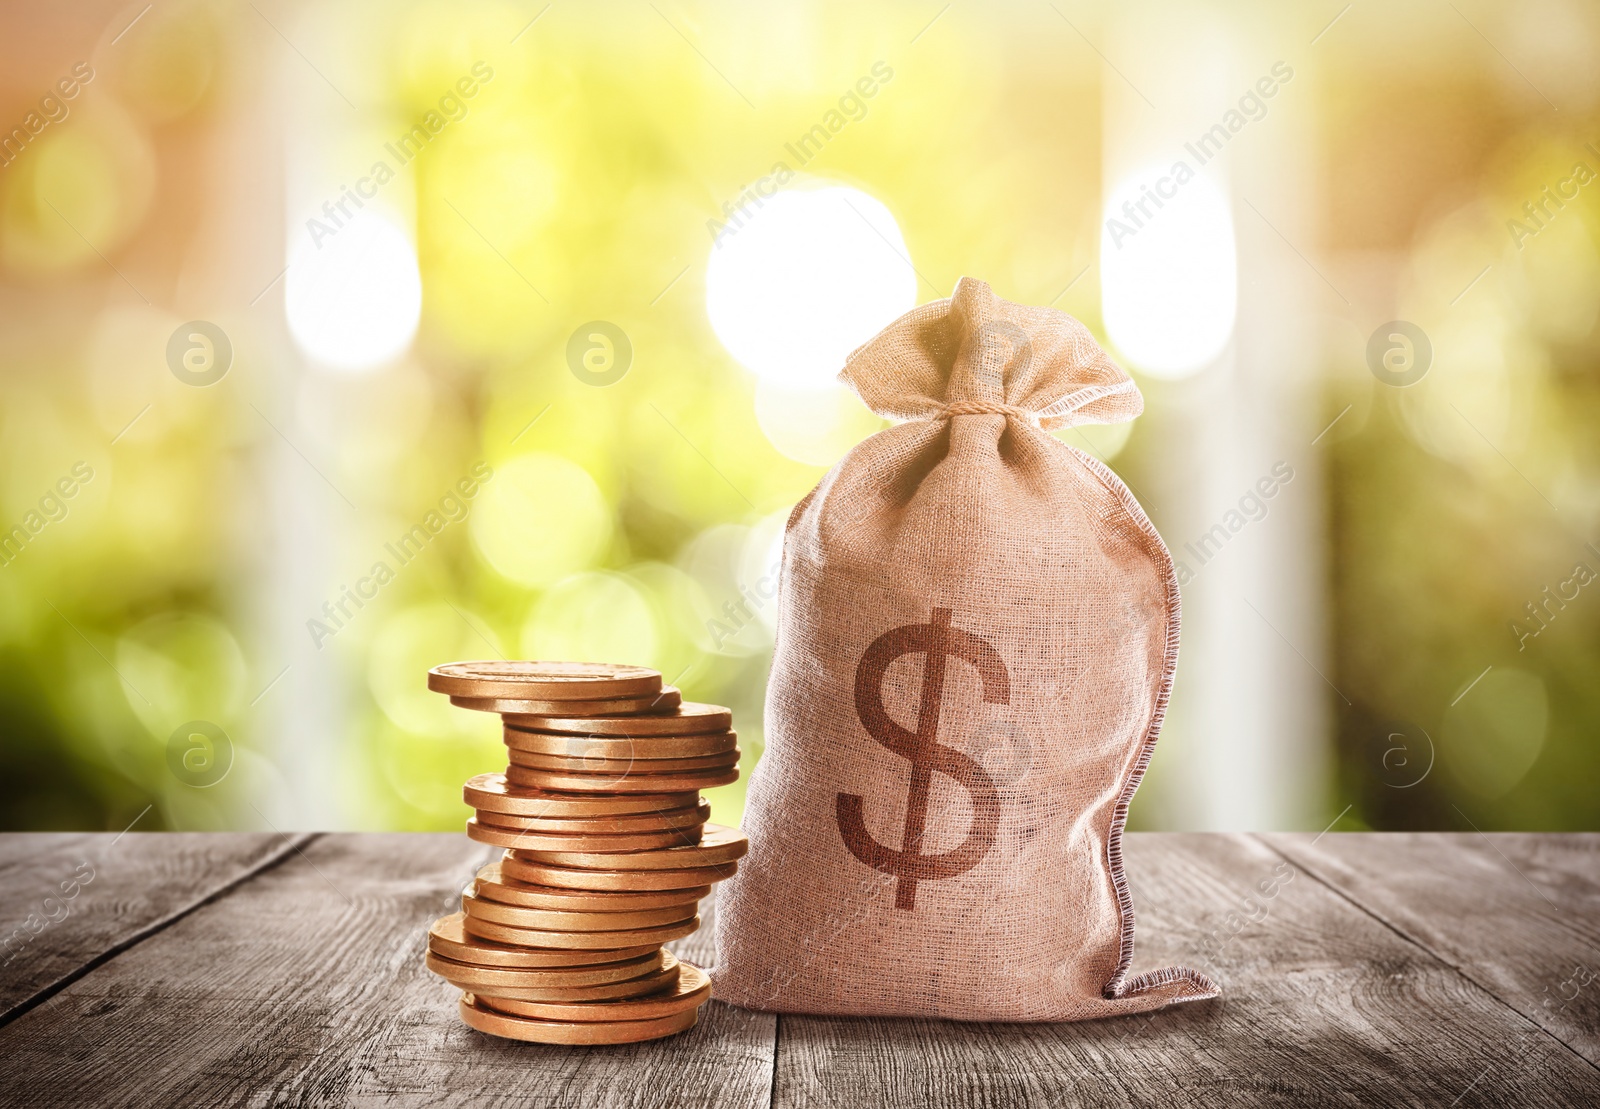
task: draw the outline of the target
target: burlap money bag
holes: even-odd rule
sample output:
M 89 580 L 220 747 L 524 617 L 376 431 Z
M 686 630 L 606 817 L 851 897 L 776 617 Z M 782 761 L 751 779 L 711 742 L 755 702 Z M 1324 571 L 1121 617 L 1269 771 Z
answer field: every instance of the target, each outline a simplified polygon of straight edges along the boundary
M 912 310 L 851 355 L 841 376 L 875 412 L 902 421 L 855 447 L 792 512 L 785 535 L 776 640 L 766 707 L 766 750 L 752 774 L 744 820 L 751 850 L 718 894 L 715 996 L 754 1009 L 837 1014 L 914 1015 L 993 1021 L 1073 1020 L 1134 1012 L 1217 993 L 1205 975 L 1175 967 L 1131 977 L 1134 918 L 1120 850 L 1128 804 L 1152 752 L 1174 674 L 1180 603 L 1170 555 L 1126 486 L 1105 466 L 1040 429 L 1128 420 L 1143 411 L 1139 391 L 1076 320 L 1054 309 L 1022 307 L 997 298 L 985 283 L 963 278 L 952 297 Z

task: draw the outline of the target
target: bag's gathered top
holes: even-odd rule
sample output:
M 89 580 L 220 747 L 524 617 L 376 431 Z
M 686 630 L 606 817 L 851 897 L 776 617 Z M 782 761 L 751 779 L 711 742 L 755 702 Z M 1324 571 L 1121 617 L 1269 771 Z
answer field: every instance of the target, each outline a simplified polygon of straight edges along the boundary
M 957 415 L 999 414 L 1048 431 L 1083 424 L 1118 424 L 1141 414 L 1143 401 L 1133 380 L 1107 356 L 1081 322 L 1056 309 L 1016 305 L 995 296 L 986 283 L 962 277 L 951 298 L 915 308 L 851 354 L 840 376 L 876 413 L 895 419 L 942 419 Z

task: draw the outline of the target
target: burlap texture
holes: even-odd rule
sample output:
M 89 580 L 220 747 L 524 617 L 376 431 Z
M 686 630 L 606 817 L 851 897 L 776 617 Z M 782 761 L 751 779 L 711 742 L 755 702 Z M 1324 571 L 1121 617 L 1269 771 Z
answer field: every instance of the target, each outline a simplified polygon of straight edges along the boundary
M 795 508 L 786 530 L 775 649 L 766 706 L 766 750 L 752 776 L 743 826 L 752 844 L 736 875 L 718 891 L 716 996 L 739 1006 L 780 1011 L 1012 1021 L 1073 1020 L 1134 1012 L 1217 993 L 1206 976 L 1177 967 L 1129 978 L 1134 920 L 1120 855 L 1127 805 L 1151 754 L 1171 685 L 1178 640 L 1178 591 L 1169 554 L 1127 488 L 1104 466 L 1039 429 L 1129 419 L 1143 410 L 1138 390 L 1075 319 L 1052 309 L 1021 307 L 996 298 L 986 284 L 963 278 L 952 297 L 911 311 L 853 354 L 841 375 L 876 412 L 907 420 L 862 442 Z

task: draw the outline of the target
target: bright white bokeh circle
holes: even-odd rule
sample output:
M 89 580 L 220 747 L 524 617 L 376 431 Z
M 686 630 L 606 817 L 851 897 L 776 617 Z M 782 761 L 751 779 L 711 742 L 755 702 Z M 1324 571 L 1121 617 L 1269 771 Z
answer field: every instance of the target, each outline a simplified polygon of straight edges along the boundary
M 858 443 L 883 427 L 882 419 L 873 414 L 846 386 L 837 382 L 801 388 L 780 384 L 764 377 L 757 380 L 754 401 L 754 413 L 761 431 L 776 450 L 786 457 L 808 465 L 830 467 Z
M 569 575 L 593 568 L 602 558 L 614 535 L 614 516 L 605 495 L 585 468 L 565 456 L 534 452 L 496 464 L 492 478 L 483 485 L 468 520 L 469 533 L 480 554 L 500 575 L 530 588 L 545 588 Z
M 1140 371 L 1157 378 L 1176 379 L 1195 373 L 1217 358 L 1232 336 L 1237 308 L 1237 251 L 1228 197 L 1208 173 L 1200 173 L 1178 185 L 1166 166 L 1152 166 L 1126 177 L 1112 190 L 1105 204 L 1101 246 L 1102 313 L 1108 336 L 1119 352 Z M 1144 186 L 1173 194 L 1156 206 Z
M 740 554 L 740 575 L 758 599 L 757 616 L 770 637 L 777 627 L 778 608 L 777 597 L 781 576 L 786 528 L 792 508 L 785 508 L 762 519 L 750 527 Z
M 708 314 L 715 334 L 737 361 L 762 378 L 789 387 L 819 386 L 834 380 L 849 353 L 916 304 L 916 276 L 897 222 L 882 203 L 858 189 L 842 186 L 782 191 L 742 208 L 711 250 L 706 277 Z
M 420 320 L 422 293 L 420 273 L 414 245 L 405 230 L 389 216 L 368 208 L 315 244 L 307 237 L 298 238 L 285 278 L 286 316 L 290 332 L 299 349 L 314 362 L 342 371 L 361 372 L 387 364 L 408 350 Z

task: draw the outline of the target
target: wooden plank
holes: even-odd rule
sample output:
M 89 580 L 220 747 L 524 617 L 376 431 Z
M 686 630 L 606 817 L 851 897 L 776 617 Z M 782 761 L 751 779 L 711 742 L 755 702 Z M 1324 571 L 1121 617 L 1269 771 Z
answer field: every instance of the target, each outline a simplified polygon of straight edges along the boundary
M 1486 1106 L 1591 1104 L 1600 1097 L 1600 1074 L 1561 1045 L 1545 1051 L 1537 1065 L 1506 1070 L 1494 1088 L 1473 1085 L 1511 1037 L 1530 1034 L 1547 1045 L 1551 1038 L 1452 969 L 1290 864 L 1264 843 L 1244 835 L 1130 836 L 1126 851 L 1140 923 L 1135 967 L 1199 962 L 1222 982 L 1223 997 L 1137 1017 L 1059 1025 L 985 1025 L 916 1020 L 855 1020 L 783 1016 L 779 1024 L 775 1106 L 1217 1105 L 1345 1104 Z
M 84 971 L 92 962 L 154 930 L 282 857 L 292 847 L 282 836 L 267 834 L 131 833 L 123 834 L 8 834 L 0 837 L 0 885 L 7 893 L 0 929 L 0 1025 Z
M 584 1050 L 500 1041 L 465 1028 L 456 1017 L 454 990 L 425 970 L 422 957 L 428 923 L 457 906 L 461 887 L 492 853 L 459 835 L 325 835 L 295 856 L 97 969 L 0 1031 L 0 1103 L 74 1104 L 87 1089 L 99 1100 L 160 1104 L 316 1104 L 370 1102 L 407 1105 L 768 1105 L 775 1019 L 710 1003 L 697 1029 L 658 1043 Z
M 1385 833 L 1381 834 L 1330 834 L 1313 843 L 1310 835 L 1274 835 L 1262 837 L 1305 871 L 1328 883 L 1412 941 L 1420 945 L 1600 1067 L 1600 834 Z M 1518 1065 L 1525 1048 L 1520 1038 L 1503 1046 L 1506 1065 Z M 1482 1083 L 1496 1080 L 1492 1070 Z

